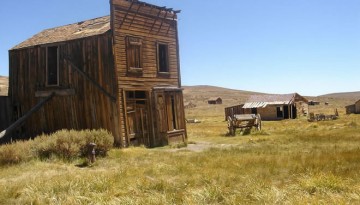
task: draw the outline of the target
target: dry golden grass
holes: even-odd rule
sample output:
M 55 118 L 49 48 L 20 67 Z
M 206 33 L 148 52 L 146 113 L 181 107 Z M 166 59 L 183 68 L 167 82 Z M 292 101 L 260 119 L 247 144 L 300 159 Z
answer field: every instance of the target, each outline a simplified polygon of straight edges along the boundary
M 264 122 L 262 132 L 254 131 L 247 135 L 238 134 L 234 137 L 226 136 L 227 130 L 222 108 L 227 105 L 214 106 L 198 103 L 199 107 L 186 111 L 187 116 L 200 119 L 203 123 L 187 124 L 189 143 L 187 148 L 166 147 L 151 149 L 142 148 L 114 149 L 110 151 L 108 158 L 100 159 L 91 167 L 81 168 L 77 167 L 78 162 L 48 161 L 33 160 L 14 166 L 0 166 L 0 203 L 5 204 L 360 204 L 360 115 L 345 115 L 341 112 L 340 118 L 334 121 L 308 122 L 306 118 L 273 122 Z M 317 106 L 319 112 L 333 111 L 335 104 L 322 108 Z M 345 103 L 338 100 L 339 104 Z

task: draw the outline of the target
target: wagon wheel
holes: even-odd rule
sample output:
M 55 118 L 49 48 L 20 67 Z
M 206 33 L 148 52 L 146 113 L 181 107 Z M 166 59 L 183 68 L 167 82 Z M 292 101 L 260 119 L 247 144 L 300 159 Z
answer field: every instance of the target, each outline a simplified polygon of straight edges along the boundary
M 257 122 L 256 129 L 259 131 L 261 131 L 262 126 L 261 122 L 262 124 L 261 119 L 261 118 L 260 114 L 257 114 Z
M 228 118 L 228 124 L 229 134 L 233 136 L 235 135 L 235 130 L 233 121 L 231 117 L 229 115 Z

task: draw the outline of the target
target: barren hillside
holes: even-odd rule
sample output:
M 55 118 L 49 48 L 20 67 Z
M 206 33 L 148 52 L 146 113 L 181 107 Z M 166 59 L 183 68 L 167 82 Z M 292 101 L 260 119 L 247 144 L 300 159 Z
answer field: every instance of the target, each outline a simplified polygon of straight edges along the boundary
M 339 98 L 355 100 L 360 99 L 360 91 L 356 91 L 358 92 L 351 92 L 337 93 L 333 93 L 319 96 L 319 97 L 334 98 Z
M 184 90 L 184 102 L 191 102 L 197 106 L 197 108 L 188 110 L 186 112 L 188 118 L 197 117 L 199 116 L 199 113 L 203 112 L 208 113 L 207 116 L 214 116 L 223 115 L 224 109 L 226 107 L 240 104 L 245 103 L 249 96 L 256 94 L 260 94 L 262 93 L 239 90 L 230 89 L 212 86 L 202 85 L 200 86 L 183 86 Z M 310 106 L 309 109 L 311 112 L 320 113 L 325 113 L 332 114 L 336 108 L 341 113 L 345 113 L 345 106 L 348 105 L 353 104 L 356 100 L 360 99 L 360 92 L 349 92 L 347 93 L 339 93 L 323 95 L 315 97 L 311 96 L 305 96 L 308 100 L 312 100 L 319 101 L 321 105 L 315 106 Z M 208 98 L 221 97 L 223 101 L 223 105 L 208 105 L 207 102 Z
M 8 93 L 8 77 L 0 76 L 0 96 L 6 96 Z
M 202 104 L 203 103 L 207 104 L 207 100 L 210 98 L 217 97 L 221 97 L 223 101 L 223 104 L 227 105 L 231 105 L 240 103 L 244 103 L 250 95 L 258 94 L 262 94 L 260 93 L 247 91 L 230 89 L 219 87 L 204 85 L 201 85 L 197 86 L 183 86 L 184 90 L 184 99 L 185 103 L 190 101 L 194 103 L 198 103 Z

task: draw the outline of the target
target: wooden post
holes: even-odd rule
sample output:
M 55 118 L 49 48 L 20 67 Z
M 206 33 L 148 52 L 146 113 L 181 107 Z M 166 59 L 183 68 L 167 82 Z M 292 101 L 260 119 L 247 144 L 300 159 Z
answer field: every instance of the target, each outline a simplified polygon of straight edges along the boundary
M 96 160 L 96 154 L 95 150 L 96 144 L 94 143 L 89 143 L 88 146 L 88 159 L 90 163 L 91 164 L 95 162 Z

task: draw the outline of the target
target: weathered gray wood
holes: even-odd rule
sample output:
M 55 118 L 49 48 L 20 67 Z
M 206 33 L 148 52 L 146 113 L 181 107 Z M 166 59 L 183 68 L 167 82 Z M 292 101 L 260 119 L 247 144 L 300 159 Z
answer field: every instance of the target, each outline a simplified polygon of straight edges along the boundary
M 40 91 L 36 91 L 35 93 L 35 97 L 47 97 L 51 95 L 53 93 L 54 93 L 58 96 L 70 96 L 75 95 L 75 89 L 61 89 L 59 90 Z
M 78 72 L 84 77 L 88 80 L 97 88 L 104 94 L 108 97 L 114 102 L 116 102 L 116 97 L 113 96 L 108 92 L 100 85 L 86 74 L 85 72 L 80 69 L 73 63 L 72 62 L 72 61 L 65 57 L 64 56 L 64 60 L 68 62 L 71 66 L 73 68 Z
M 23 116 L 20 118 L 6 129 L 0 133 L 0 139 L 2 138 L 18 127 L 20 125 L 29 117 L 35 112 L 40 109 L 43 105 L 55 96 L 55 93 L 52 93 L 51 95 L 41 101 L 34 107 Z

